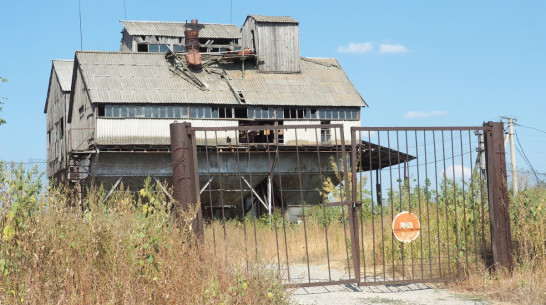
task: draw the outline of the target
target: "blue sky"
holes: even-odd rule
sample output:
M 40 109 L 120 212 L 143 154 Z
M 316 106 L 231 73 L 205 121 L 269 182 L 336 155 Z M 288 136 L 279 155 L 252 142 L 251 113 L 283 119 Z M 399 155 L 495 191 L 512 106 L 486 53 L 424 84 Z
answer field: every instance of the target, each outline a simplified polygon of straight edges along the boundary
M 546 1 L 345 1 L 249 1 L 233 0 L 232 15 L 229 0 L 199 1 L 160 1 L 125 0 L 126 19 L 123 0 L 81 0 L 83 49 L 90 50 L 118 51 L 122 27 L 118 20 L 184 21 L 196 18 L 201 22 L 242 24 L 248 14 L 291 16 L 300 21 L 300 45 L 302 57 L 336 57 L 357 89 L 370 106 L 363 111 L 363 125 L 368 126 L 408 126 L 481 125 L 483 121 L 498 121 L 500 115 L 514 115 L 520 124 L 546 131 Z M 9 122 L 0 127 L 0 159 L 20 161 L 46 158 L 46 139 L 44 107 L 52 59 L 73 59 L 75 50 L 80 49 L 78 1 L 24 1 L 2 1 L 0 12 L 1 28 L 0 75 L 10 80 L 0 86 L 0 96 L 9 97 L 0 116 Z M 517 131 L 522 147 L 535 169 L 546 174 L 546 133 L 519 126 Z M 524 171 L 529 169 L 517 153 L 517 165 Z

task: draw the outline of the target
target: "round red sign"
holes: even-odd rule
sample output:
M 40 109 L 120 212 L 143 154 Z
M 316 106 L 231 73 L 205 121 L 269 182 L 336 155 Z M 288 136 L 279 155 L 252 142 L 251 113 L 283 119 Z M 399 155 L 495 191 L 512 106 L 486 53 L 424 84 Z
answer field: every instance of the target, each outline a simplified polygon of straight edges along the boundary
M 420 230 L 420 223 L 417 217 L 413 214 L 407 211 L 404 211 L 395 216 L 392 226 L 393 233 L 396 238 L 400 241 L 404 243 L 409 243 L 415 240 L 419 236 Z

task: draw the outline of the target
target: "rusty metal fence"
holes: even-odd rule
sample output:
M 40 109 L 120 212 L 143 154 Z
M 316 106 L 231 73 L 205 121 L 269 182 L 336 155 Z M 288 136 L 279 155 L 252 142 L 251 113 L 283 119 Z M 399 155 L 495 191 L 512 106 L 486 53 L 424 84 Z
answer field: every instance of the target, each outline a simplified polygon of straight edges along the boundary
M 506 173 L 503 156 L 504 150 L 496 133 L 503 128 L 491 123 L 480 127 L 392 128 L 345 128 L 341 125 L 301 125 L 214 127 L 184 127 L 188 140 L 172 141 L 174 195 L 180 202 L 190 204 L 192 191 L 201 204 L 203 230 L 199 229 L 206 247 L 219 256 L 238 258 L 247 268 L 252 268 L 254 262 L 264 263 L 289 286 L 310 286 L 351 283 L 366 285 L 443 281 L 464 277 L 471 271 L 497 264 L 509 266 L 506 254 L 510 239 L 501 235 L 510 227 L 506 216 L 508 201 L 505 189 Z M 409 212 L 418 218 L 418 237 L 412 242 L 402 242 L 393 232 L 393 221 L 400 212 Z M 184 194 L 177 195 L 177 185 L 183 185 Z M 171 133 L 176 132 L 172 124 Z
M 192 128 L 197 142 L 194 153 L 197 157 L 201 202 L 205 219 L 204 242 L 218 255 L 238 257 L 248 265 L 257 260 L 269 266 L 290 285 L 322 285 L 328 283 L 354 283 L 358 281 L 354 273 L 353 253 L 351 247 L 354 238 L 351 234 L 351 201 L 348 188 L 349 156 L 346 150 L 351 142 L 345 139 L 342 125 L 286 126 L 245 126 L 221 128 Z
M 441 281 L 460 278 L 467 275 L 469 271 L 485 267 L 491 253 L 488 196 L 487 190 L 484 133 L 484 127 L 430 128 L 353 128 L 352 133 L 352 150 L 354 163 L 352 168 L 353 180 L 353 193 L 357 195 L 355 199 L 359 204 L 359 215 L 361 275 L 360 284 L 367 285 Z M 405 211 L 415 214 L 420 224 L 419 237 L 411 242 L 400 242 L 393 233 L 392 225 L 396 215 Z M 375 155 L 371 153 L 374 149 L 369 143 L 374 143 L 382 147 Z M 394 157 L 401 158 L 400 162 L 393 162 Z M 361 170 L 372 163 L 367 171 Z M 373 162 L 373 158 L 379 158 L 380 162 Z

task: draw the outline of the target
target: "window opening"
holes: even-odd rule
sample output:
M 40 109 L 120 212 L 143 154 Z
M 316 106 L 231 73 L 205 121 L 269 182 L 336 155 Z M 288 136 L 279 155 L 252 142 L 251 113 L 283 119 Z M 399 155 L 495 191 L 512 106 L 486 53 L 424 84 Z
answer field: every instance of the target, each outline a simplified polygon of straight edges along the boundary
M 330 143 L 331 139 L 331 129 L 329 128 L 321 128 L 321 143 L 326 144 L 326 143 Z M 326 124 L 330 124 L 330 121 L 321 121 L 321 124 L 325 125 Z
M 63 138 L 64 132 L 64 126 L 62 118 L 61 119 L 59 122 L 59 140 Z
M 248 118 L 247 109 L 245 108 L 236 108 L 234 109 L 235 113 L 235 118 Z
M 148 45 L 146 44 L 138 44 L 137 47 L 137 52 L 148 52 Z
M 185 50 L 184 46 L 178 45 L 173 45 L 173 51 L 178 52 L 184 52 Z
M 99 105 L 98 108 L 97 113 L 98 111 L 97 115 L 100 117 L 104 117 L 105 115 L 105 105 Z
M 159 49 L 159 53 L 160 52 L 164 53 L 169 51 L 169 46 L 165 44 L 161 44 Z

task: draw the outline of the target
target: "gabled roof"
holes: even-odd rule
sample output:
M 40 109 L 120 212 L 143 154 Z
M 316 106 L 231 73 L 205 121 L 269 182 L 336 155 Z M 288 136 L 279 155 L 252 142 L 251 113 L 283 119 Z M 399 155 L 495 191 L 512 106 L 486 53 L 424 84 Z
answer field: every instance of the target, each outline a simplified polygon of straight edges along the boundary
M 293 23 L 297 24 L 300 23 L 296 20 L 288 16 L 272 16 L 252 15 L 248 15 L 248 17 L 252 17 L 253 18 L 258 22 L 279 23 Z
M 53 67 L 55 71 L 62 90 L 66 92 L 71 90 L 71 81 L 73 69 L 74 61 L 72 60 L 53 60 Z
M 186 29 L 186 22 L 168 22 L 146 21 L 121 21 L 121 22 L 128 33 L 133 36 L 156 36 L 179 37 L 184 37 L 184 32 Z M 240 28 L 233 24 L 223 24 L 201 23 L 199 25 L 199 37 L 206 38 L 241 38 Z
M 74 60 L 52 60 L 52 67 L 50 77 L 50 82 L 52 77 L 56 77 L 59 84 L 63 92 L 71 92 L 72 72 L 73 74 Z M 44 110 L 44 113 L 46 113 L 48 104 L 49 96 L 51 88 L 48 86 L 48 92 L 46 98 L 46 102 Z M 48 85 L 51 86 L 51 83 Z
M 191 74 L 207 87 L 201 87 L 191 80 L 190 76 L 173 72 L 173 67 L 165 58 L 165 54 L 157 53 L 137 53 L 78 51 L 76 55 L 76 63 L 82 72 L 83 80 L 92 103 L 150 103 L 217 104 L 236 105 L 240 104 L 239 99 L 235 96 L 234 91 L 239 91 L 243 94 L 245 101 L 244 105 L 305 106 L 346 106 L 359 107 L 367 106 L 335 59 L 328 58 L 320 59 L 301 58 L 301 73 L 288 74 L 260 73 L 249 59 L 245 67 L 245 77 L 242 79 L 241 63 L 220 64 L 216 63 L 208 65 L 203 71 Z

